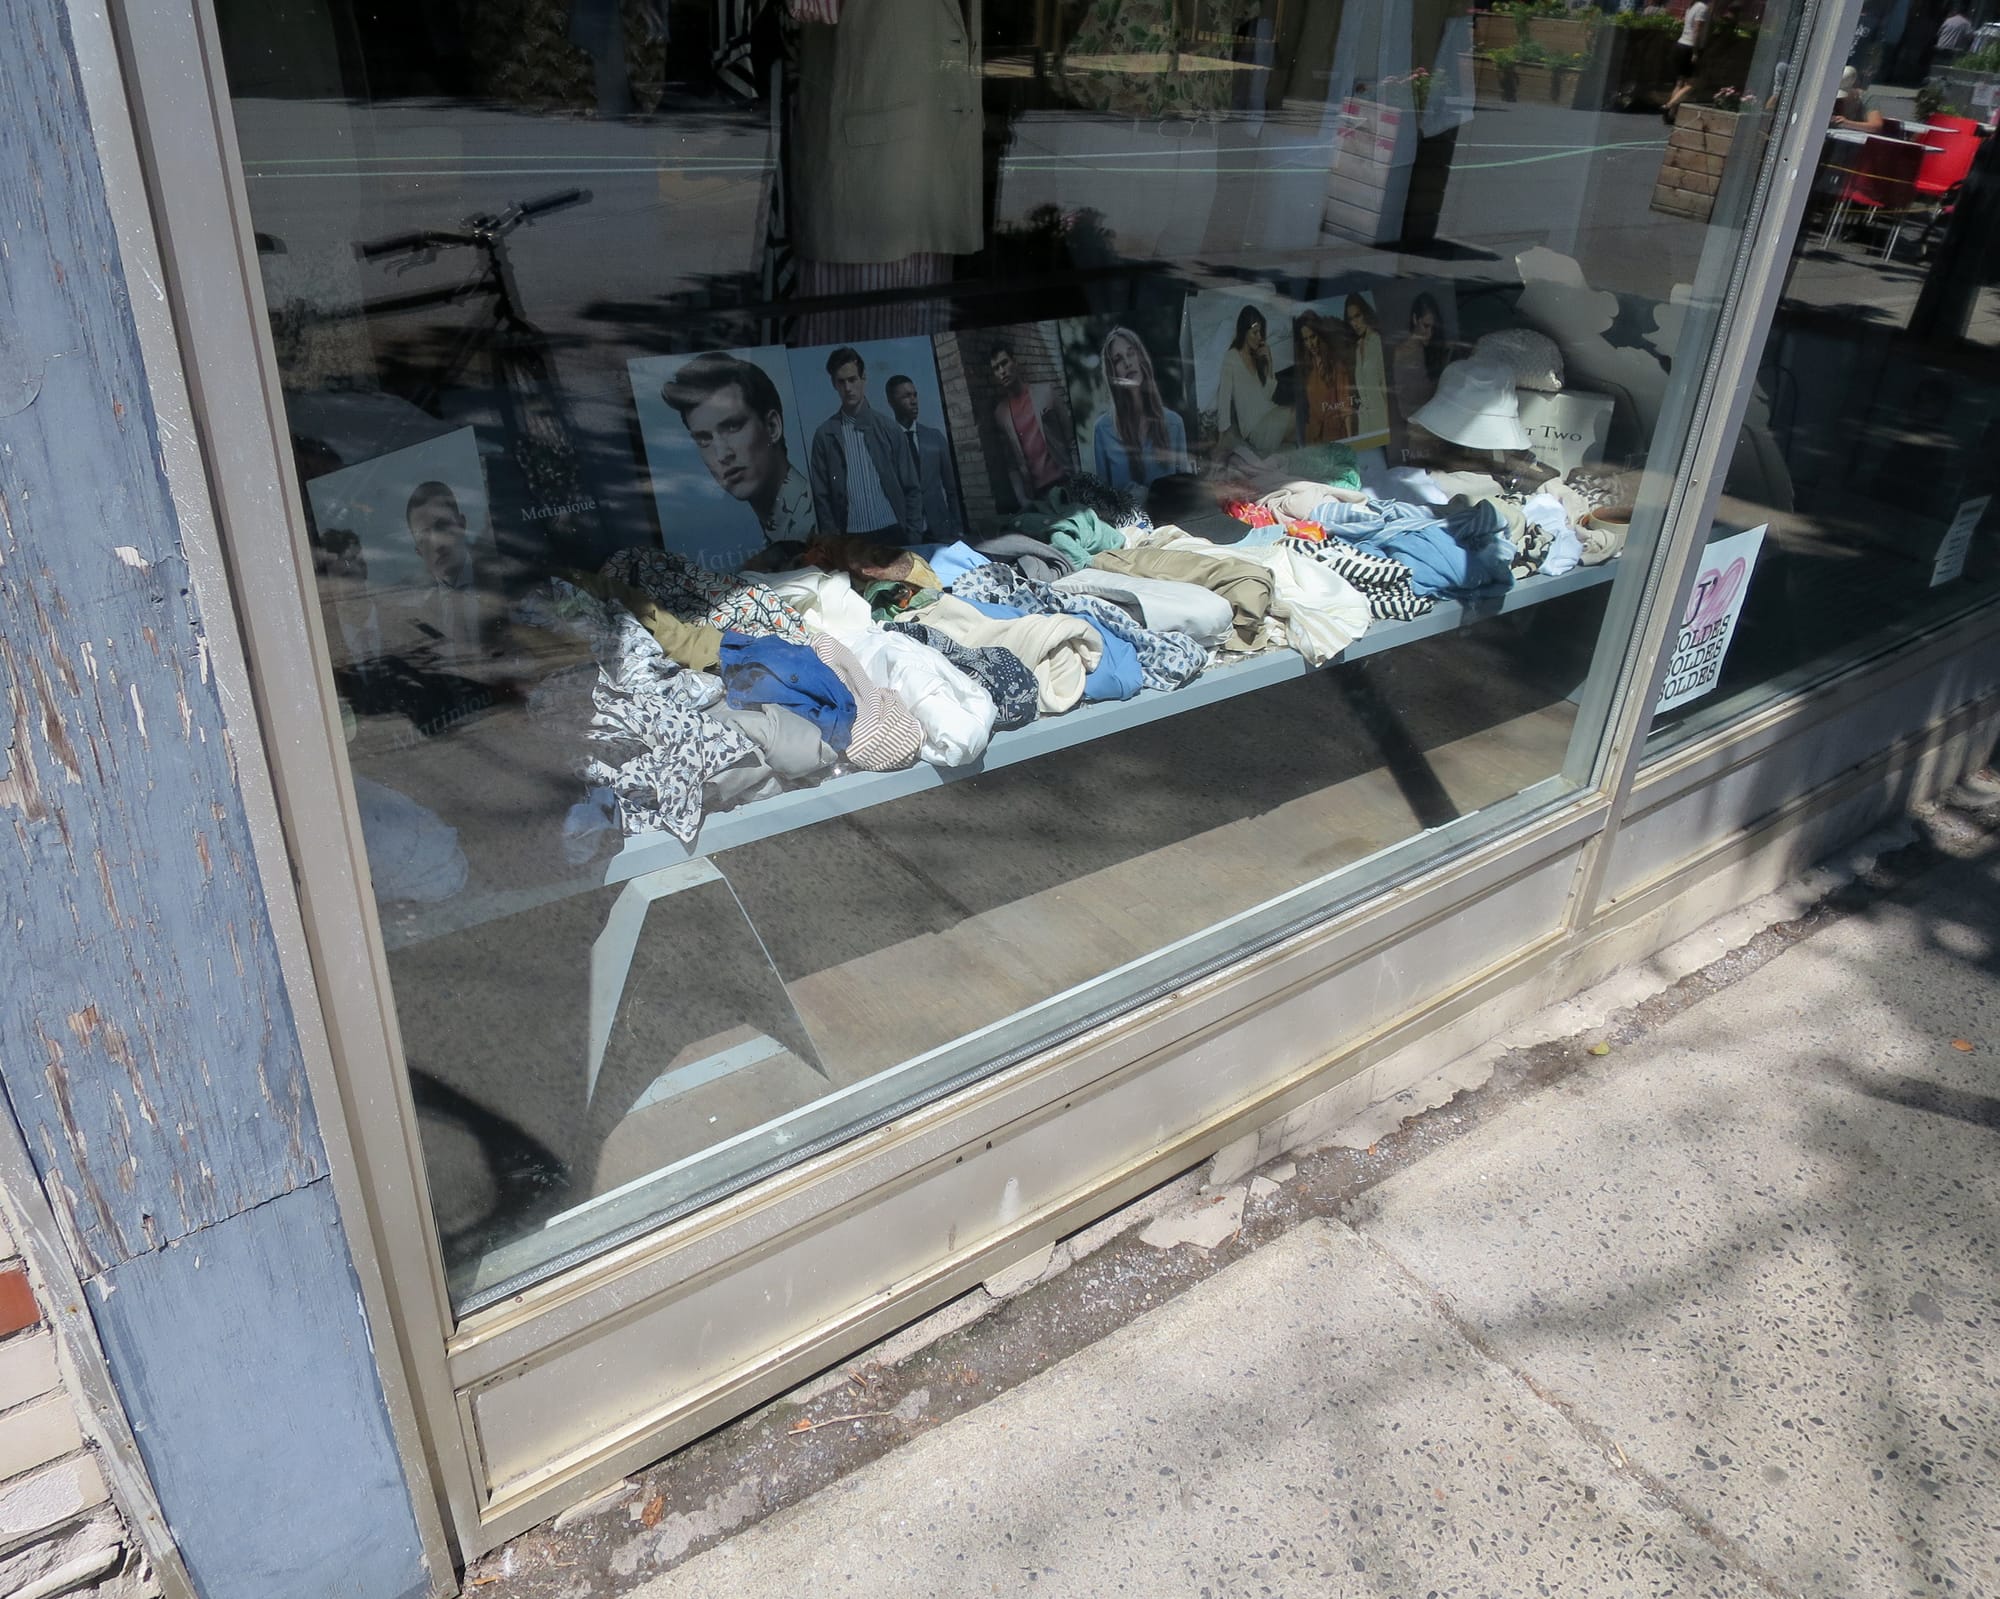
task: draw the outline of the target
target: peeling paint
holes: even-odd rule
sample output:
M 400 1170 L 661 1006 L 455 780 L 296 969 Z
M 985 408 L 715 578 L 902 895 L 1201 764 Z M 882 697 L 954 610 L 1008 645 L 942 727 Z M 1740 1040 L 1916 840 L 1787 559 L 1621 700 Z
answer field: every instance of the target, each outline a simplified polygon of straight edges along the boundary
M 131 546 L 119 546 L 114 549 L 114 553 L 125 565 L 142 571 L 150 569 L 152 563 L 141 556 L 137 549 Z

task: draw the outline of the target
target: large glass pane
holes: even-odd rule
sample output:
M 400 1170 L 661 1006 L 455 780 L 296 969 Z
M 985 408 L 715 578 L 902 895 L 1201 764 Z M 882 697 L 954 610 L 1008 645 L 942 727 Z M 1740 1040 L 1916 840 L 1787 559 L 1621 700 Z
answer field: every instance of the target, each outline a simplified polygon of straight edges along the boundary
M 2000 142 L 1991 132 L 2000 93 L 2000 28 L 1994 3 L 1946 8 L 1942 20 L 1871 0 L 1855 33 L 1843 89 L 1818 115 L 1824 126 L 1815 186 L 1728 475 L 1704 592 L 1691 605 L 1684 693 L 1655 722 L 1650 749 L 1666 750 L 1992 598 L 2000 581 L 1991 503 L 2000 478 Z M 1713 654 L 1715 624 L 1734 614 L 1723 654 Z M 1740 529 L 1764 527 L 1761 540 L 1743 540 Z
M 344 0 L 218 1 L 228 69 L 323 614 L 445 1254 L 462 1308 L 775 1170 L 1336 909 L 1366 889 L 1559 801 L 1589 774 L 1642 581 L 1692 379 L 1708 351 L 1748 192 L 1791 15 L 1474 11 L 1447 0 L 1009 0 L 423 1 L 387 10 Z M 1744 132 L 1708 131 L 1740 89 Z

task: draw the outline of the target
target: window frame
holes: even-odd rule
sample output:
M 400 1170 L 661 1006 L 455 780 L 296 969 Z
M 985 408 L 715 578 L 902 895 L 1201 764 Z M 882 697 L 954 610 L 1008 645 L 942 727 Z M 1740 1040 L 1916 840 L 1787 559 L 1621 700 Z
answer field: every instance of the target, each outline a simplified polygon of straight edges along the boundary
M 1739 169 L 1744 228 L 1698 291 L 1714 295 L 1705 362 L 1676 375 L 1661 426 L 1685 428 L 1674 482 L 1645 511 L 1662 528 L 1644 584 L 1616 584 L 1627 644 L 1617 674 L 1593 691 L 1599 738 L 1575 790 L 1527 820 L 1438 855 L 1419 837 L 1402 872 L 1364 886 L 1306 930 L 916 1113 L 458 1321 L 451 1311 L 337 712 L 323 686 L 330 673 L 211 0 L 113 0 L 108 16 L 71 5 L 79 56 L 96 79 L 105 160 L 161 412 L 186 426 L 166 447 L 202 582 L 229 599 L 241 641 L 214 636 L 225 684 L 239 684 L 239 759 L 264 808 L 258 867 L 286 945 L 286 967 L 352 1243 L 415 1497 L 443 1501 L 422 1523 L 468 1558 L 548 1514 L 617 1467 L 659 1454 L 677 1433 L 663 1424 L 599 1460 L 496 1504 L 479 1463 L 478 1428 L 466 1396 L 476 1382 L 577 1341 L 843 1206 L 861 1205 L 947 1155 L 1174 1045 L 1236 1027 L 1310 978 L 1362 962 L 1394 940 L 1446 925 L 1466 904 L 1502 891 L 1528 871 L 1574 858 L 1565 912 L 1500 964 L 1397 1027 L 1397 1038 L 1444 1023 L 1483 996 L 1553 964 L 1590 917 L 1642 757 L 1672 621 L 1685 605 L 1746 399 L 1745 378 L 1762 345 L 1810 182 L 1819 129 L 1811 110 L 1830 95 L 1860 0 L 1804 0 L 1790 100 L 1761 166 Z M 1384 1040 L 1371 1039 L 1260 1095 L 1233 1119 L 1173 1145 L 1160 1160 L 1186 1166 L 1229 1129 L 1309 1097 Z M 962 1271 L 894 1302 L 899 1321 L 954 1290 Z M 763 1372 L 764 1387 L 831 1355 L 814 1346 Z M 1091 1193 L 1085 1209 L 1117 1203 L 1114 1182 Z

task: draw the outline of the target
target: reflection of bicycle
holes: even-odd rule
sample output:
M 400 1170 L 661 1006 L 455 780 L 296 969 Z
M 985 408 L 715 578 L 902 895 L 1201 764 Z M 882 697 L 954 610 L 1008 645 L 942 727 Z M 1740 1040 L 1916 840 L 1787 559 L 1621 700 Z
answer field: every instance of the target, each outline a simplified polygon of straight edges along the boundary
M 587 489 L 547 335 L 524 314 L 507 243 L 509 234 L 536 219 L 592 200 L 590 190 L 570 189 L 515 203 L 492 215 L 473 215 L 454 227 L 424 229 L 355 244 L 356 257 L 404 273 L 437 260 L 442 250 L 475 251 L 474 263 L 461 283 L 364 301 L 360 314 L 372 318 L 485 299 L 486 311 L 466 325 L 439 366 L 410 398 L 422 409 L 434 410 L 440 396 L 472 372 L 483 357 L 512 461 L 520 476 L 520 502 L 514 513 L 522 522 L 567 531 L 597 503 Z

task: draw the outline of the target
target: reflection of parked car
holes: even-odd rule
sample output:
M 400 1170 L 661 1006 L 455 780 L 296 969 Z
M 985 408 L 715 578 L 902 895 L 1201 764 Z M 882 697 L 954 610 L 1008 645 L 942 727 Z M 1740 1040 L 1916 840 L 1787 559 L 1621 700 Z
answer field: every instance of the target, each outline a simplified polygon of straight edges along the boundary
M 1994 21 L 1982 25 L 1976 30 L 1968 53 L 1977 53 L 2000 44 L 2000 21 Z

